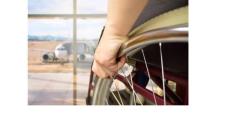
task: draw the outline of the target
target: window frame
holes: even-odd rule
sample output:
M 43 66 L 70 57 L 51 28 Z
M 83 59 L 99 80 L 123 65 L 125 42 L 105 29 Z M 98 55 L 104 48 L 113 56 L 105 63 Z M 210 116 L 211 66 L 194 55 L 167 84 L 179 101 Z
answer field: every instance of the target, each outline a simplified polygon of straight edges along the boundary
M 91 14 L 77 14 L 77 0 L 73 0 L 73 7 L 72 14 L 63 14 L 55 13 L 57 14 L 48 13 L 42 14 L 44 13 L 38 14 L 39 13 L 32 14 L 28 13 L 28 19 L 58 19 L 56 18 L 65 19 L 72 19 L 73 22 L 72 27 L 73 31 L 72 32 L 72 48 L 73 50 L 77 50 L 77 19 L 86 19 L 91 18 L 89 19 L 106 18 L 107 16 L 107 14 L 97 14 L 99 13 Z M 77 74 L 77 68 L 76 70 L 77 64 L 77 58 L 76 51 L 73 51 L 73 85 L 73 100 L 74 98 L 73 104 L 75 105 L 77 104 L 76 99 L 77 101 L 77 89 L 76 91 L 77 84 L 76 80 Z

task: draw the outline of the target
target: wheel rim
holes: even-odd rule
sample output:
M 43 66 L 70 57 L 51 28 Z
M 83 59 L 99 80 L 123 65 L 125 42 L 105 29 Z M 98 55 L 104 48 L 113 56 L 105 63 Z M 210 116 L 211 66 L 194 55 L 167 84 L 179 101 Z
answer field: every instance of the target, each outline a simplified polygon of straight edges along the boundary
M 186 78 L 182 78 L 176 74 L 172 74 L 165 69 L 164 64 L 164 57 L 162 53 L 162 46 L 167 43 L 169 44 L 174 43 L 188 43 L 188 35 L 187 22 L 181 23 L 179 24 L 174 24 L 158 29 L 153 30 L 149 30 L 146 32 L 140 34 L 138 32 L 134 32 L 138 34 L 127 42 L 123 44 L 121 48 L 119 53 L 119 57 L 126 55 L 127 57 L 131 57 L 137 53 L 141 51 L 143 57 L 142 64 L 140 60 L 135 60 L 137 63 L 137 67 L 134 68 L 138 69 L 140 71 L 145 72 L 150 82 L 158 85 L 158 88 L 162 89 L 164 95 L 162 96 L 155 94 L 154 87 L 152 87 L 152 91 L 144 88 L 137 84 L 137 80 L 133 80 L 134 75 L 136 71 L 131 72 L 129 76 L 123 77 L 119 75 L 112 79 L 98 79 L 94 91 L 93 99 L 92 100 L 92 104 L 99 105 L 105 105 L 110 104 L 109 97 L 113 96 L 115 99 L 118 105 L 124 104 L 120 94 L 119 93 L 120 89 L 116 86 L 115 92 L 118 94 L 114 95 L 114 90 L 111 90 L 112 84 L 116 81 L 114 80 L 119 80 L 123 82 L 130 91 L 130 97 L 129 104 L 133 104 L 136 105 L 137 103 L 141 105 L 143 104 L 141 99 L 143 99 L 138 95 L 140 94 L 144 97 L 145 101 L 149 101 L 153 104 L 160 105 L 173 104 L 181 102 L 180 104 L 188 104 L 188 79 Z M 155 44 L 160 44 L 159 46 L 160 68 L 149 68 L 148 60 L 145 56 L 144 48 Z M 180 89 L 180 85 L 184 87 L 184 91 L 187 92 L 185 95 L 185 99 L 182 100 L 187 101 L 183 103 L 181 98 L 179 98 L 177 93 L 172 92 L 169 88 L 168 82 L 173 81 L 176 83 L 176 87 Z M 182 11 L 184 10 L 186 14 L 187 7 L 181 9 Z M 183 16 L 186 22 L 187 15 L 184 15 Z M 171 18 L 174 14 L 173 13 L 169 13 Z

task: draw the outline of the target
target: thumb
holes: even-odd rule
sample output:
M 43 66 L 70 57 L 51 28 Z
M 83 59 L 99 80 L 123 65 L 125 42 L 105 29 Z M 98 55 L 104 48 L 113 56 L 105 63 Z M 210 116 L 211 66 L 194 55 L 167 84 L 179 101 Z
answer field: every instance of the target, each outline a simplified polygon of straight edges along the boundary
M 117 71 L 124 65 L 126 61 L 126 57 L 124 56 L 122 56 L 118 62 L 117 65 Z

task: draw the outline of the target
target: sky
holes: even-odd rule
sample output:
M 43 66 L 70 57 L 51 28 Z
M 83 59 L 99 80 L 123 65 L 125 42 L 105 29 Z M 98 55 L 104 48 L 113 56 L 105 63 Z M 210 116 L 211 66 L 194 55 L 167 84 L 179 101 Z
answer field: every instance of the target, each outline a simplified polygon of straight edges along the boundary
M 28 35 L 33 35 L 42 36 L 46 35 L 59 36 L 64 36 L 70 38 L 72 37 L 72 20 L 70 19 L 29 19 L 28 22 Z M 72 0 L 28 0 L 28 12 L 31 14 L 53 13 L 54 14 L 59 13 L 64 14 L 68 14 L 72 12 Z M 77 37 L 80 39 L 94 39 L 99 37 L 100 33 L 101 30 L 105 23 L 105 19 L 77 19 Z M 106 10 L 107 0 L 77 0 L 77 13 L 91 14 L 96 13 L 96 14 L 100 13 L 105 14 Z

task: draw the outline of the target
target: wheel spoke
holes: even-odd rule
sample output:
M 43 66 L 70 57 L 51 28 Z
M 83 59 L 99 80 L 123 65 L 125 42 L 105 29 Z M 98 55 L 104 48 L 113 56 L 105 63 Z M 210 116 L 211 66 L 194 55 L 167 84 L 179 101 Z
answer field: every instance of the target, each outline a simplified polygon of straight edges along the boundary
M 166 105 L 166 99 L 165 88 L 165 84 L 164 71 L 163 59 L 162 50 L 162 43 L 160 42 L 159 44 L 160 50 L 161 64 L 162 78 L 163 91 L 164 105 Z
M 118 94 L 118 96 L 120 100 L 122 105 L 124 105 L 124 104 L 121 97 L 119 90 L 119 87 L 117 85 L 115 80 L 113 79 L 114 84 L 116 89 L 116 91 Z
M 118 104 L 121 105 L 121 104 L 116 96 L 113 92 L 112 90 L 111 93 L 115 99 Z
M 147 64 L 147 62 L 145 56 L 144 51 L 142 48 L 141 50 L 145 64 L 147 72 L 149 79 L 152 84 L 152 91 L 154 99 L 155 104 L 157 105 L 156 97 L 154 91 L 154 84 L 150 76 L 149 70 Z
M 140 99 L 136 93 L 134 89 L 133 84 L 131 73 L 128 75 L 129 76 L 130 76 L 131 83 L 129 80 L 127 77 L 127 76 L 124 76 L 126 80 L 130 86 L 131 87 L 134 98 L 135 105 L 136 105 L 136 101 L 135 97 L 136 95 L 137 99 L 142 106 L 143 104 Z M 121 69 L 122 73 L 125 75 L 124 71 Z
M 132 76 L 130 74 L 131 83 L 132 89 L 135 95 L 134 98 L 134 100 L 136 95 L 137 99 L 142 106 L 143 104 L 137 94 L 134 89 Z

